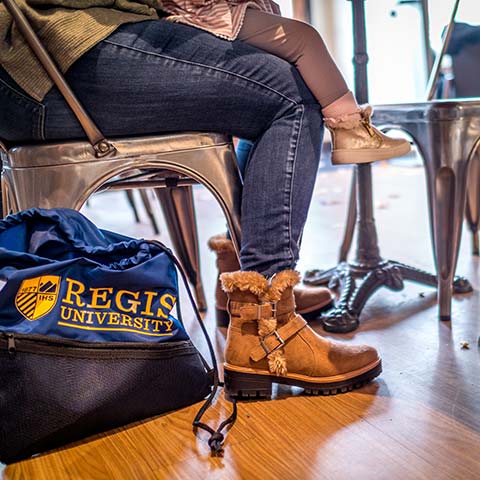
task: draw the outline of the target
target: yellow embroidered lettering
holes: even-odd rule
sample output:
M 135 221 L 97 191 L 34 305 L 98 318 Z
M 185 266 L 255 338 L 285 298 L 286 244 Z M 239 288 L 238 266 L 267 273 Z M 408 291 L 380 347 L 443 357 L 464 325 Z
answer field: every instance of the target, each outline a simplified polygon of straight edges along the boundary
M 167 333 L 172 331 L 173 322 L 172 320 L 168 320 L 163 322 L 166 328 Z
M 172 310 L 176 302 L 176 297 L 170 294 L 166 294 L 161 297 L 160 302 L 161 305 L 166 308 L 170 311 Z M 172 303 L 169 303 L 169 299 L 170 301 Z
M 85 292 L 85 288 L 84 284 L 78 281 L 68 278 L 65 279 L 68 285 L 66 294 L 62 301 L 64 303 L 75 305 L 79 307 L 85 306 L 85 303 L 81 299 L 80 295 Z M 72 297 L 75 297 L 75 303 L 72 299 Z
M 94 312 L 90 311 L 85 311 L 86 314 L 88 318 L 87 319 L 85 323 L 90 325 L 94 324 L 93 319 L 92 321 L 92 316 Z
M 153 298 L 157 296 L 157 292 L 145 291 L 144 293 L 146 297 L 146 302 L 144 310 L 140 313 L 143 315 L 154 316 L 154 314 L 151 310 Z
M 78 310 L 74 309 L 73 312 L 73 316 L 72 320 L 73 322 L 77 322 L 84 323 L 85 311 L 83 310 Z
M 122 314 L 121 317 L 122 318 L 121 323 L 122 326 L 127 326 L 132 327 L 132 317 L 128 315 Z
M 152 318 L 151 323 L 155 325 L 154 329 L 153 330 L 154 332 L 158 332 L 160 331 L 159 327 L 161 326 L 163 322 L 161 320 L 157 320 L 153 319 Z
M 100 325 L 102 325 L 107 315 L 107 312 L 94 312 L 97 320 L 97 323 Z
M 118 325 L 120 324 L 119 317 L 120 319 L 120 314 L 115 312 L 110 312 L 109 315 L 109 319 L 108 324 L 114 325 Z
M 137 314 L 137 307 L 142 303 L 138 300 L 139 296 L 139 292 L 132 292 L 125 290 L 119 290 L 116 296 L 115 302 L 117 306 L 120 310 L 128 313 L 132 313 Z M 122 297 L 126 296 L 134 297 L 132 298 L 136 300 L 128 299 L 126 301 L 127 306 L 122 304 Z
M 170 294 L 164 294 L 160 299 L 160 304 L 163 308 L 164 309 L 160 308 L 157 310 L 157 315 L 155 316 L 162 318 L 168 318 L 168 314 L 172 309 L 176 301 L 176 297 Z
M 90 289 L 92 296 L 91 303 L 86 306 L 88 307 L 93 308 L 104 309 L 102 308 L 109 309 L 111 306 L 111 300 L 107 300 L 107 296 L 113 292 L 112 288 L 101 287 L 103 288 L 92 288 Z M 102 302 L 104 303 L 100 303 L 99 300 Z
M 72 310 L 70 307 L 66 307 L 62 305 L 61 308 L 61 319 L 65 320 L 69 320 L 71 316 Z M 66 312 L 68 311 L 68 317 L 66 313 Z
M 139 317 L 135 317 L 133 321 L 134 321 L 134 328 L 138 329 L 142 329 L 143 327 L 143 318 Z

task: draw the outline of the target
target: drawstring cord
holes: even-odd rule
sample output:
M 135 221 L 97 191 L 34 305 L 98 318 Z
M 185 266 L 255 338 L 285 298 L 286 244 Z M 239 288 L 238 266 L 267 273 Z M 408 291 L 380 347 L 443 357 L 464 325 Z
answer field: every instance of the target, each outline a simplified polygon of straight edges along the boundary
M 208 425 L 200 421 L 207 409 L 211 406 L 218 389 L 218 387 L 223 387 L 223 383 L 218 381 L 218 376 L 214 375 L 214 386 L 211 393 L 198 412 L 193 422 L 194 433 L 198 427 L 210 433 L 210 437 L 208 441 L 211 451 L 212 456 L 216 457 L 219 456 L 223 456 L 223 445 L 225 437 L 222 431 L 230 425 L 233 425 L 237 417 L 237 405 L 235 400 L 232 401 L 233 405 L 233 410 L 230 416 L 220 424 L 216 431 Z
M 196 319 L 204 335 L 213 363 L 213 369 L 208 373 L 213 373 L 213 387 L 211 392 L 200 409 L 192 423 L 195 434 L 198 428 L 202 429 L 210 434 L 208 442 L 212 456 L 217 457 L 223 455 L 223 446 L 225 438 L 223 431 L 235 423 L 237 416 L 237 404 L 234 398 L 232 401 L 233 410 L 230 416 L 220 424 L 216 430 L 201 421 L 204 414 L 212 405 L 219 388 L 224 386 L 223 382 L 219 381 L 218 365 L 214 349 L 203 321 L 202 320 L 192 293 L 188 283 L 186 274 L 184 268 L 173 254 L 170 249 L 160 242 L 153 240 L 148 240 L 148 242 L 154 244 L 162 249 L 168 255 L 180 272 L 184 284 L 195 314 Z

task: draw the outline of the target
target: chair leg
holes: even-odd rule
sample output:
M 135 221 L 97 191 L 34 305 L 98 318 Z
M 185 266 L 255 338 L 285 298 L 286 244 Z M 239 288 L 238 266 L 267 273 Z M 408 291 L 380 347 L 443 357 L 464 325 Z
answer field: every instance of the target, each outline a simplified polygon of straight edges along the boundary
M 2 172 L 0 179 L 1 183 L 1 194 L 0 213 L 0 217 L 3 218 L 7 215 L 8 208 L 7 207 L 7 198 L 6 183 Z
M 150 201 L 148 197 L 147 191 L 144 189 L 140 189 L 139 192 L 146 212 L 148 217 L 149 217 L 153 229 L 155 234 L 158 235 L 160 232 L 157 222 L 152 209 Z
M 435 180 L 435 190 L 434 194 L 436 201 L 434 209 L 435 249 L 437 261 L 438 287 L 438 301 L 440 309 L 440 320 L 451 320 L 453 286 L 454 262 L 454 257 L 457 246 L 455 240 L 455 176 L 454 171 L 447 167 L 443 167 L 437 172 L 437 176 Z
M 467 177 L 467 194 L 466 217 L 467 223 L 472 234 L 472 245 L 473 255 L 479 255 L 479 237 L 478 232 L 480 225 L 480 153 L 478 150 L 473 156 L 469 174 Z
M 431 199 L 434 203 L 431 207 L 433 212 L 434 244 L 437 269 L 439 314 L 440 320 L 451 320 L 452 296 L 454 289 L 463 293 L 471 292 L 472 288 L 468 281 L 460 277 L 454 282 L 454 278 L 462 234 L 463 216 L 465 211 L 466 195 L 465 169 L 468 168 L 469 162 L 467 161 L 462 163 L 455 172 L 451 167 L 442 167 L 436 172 Z
M 207 311 L 207 305 L 203 286 L 200 274 L 199 248 L 195 212 L 193 200 L 193 192 L 191 187 L 182 187 L 178 188 L 165 188 L 155 189 L 155 192 L 160 202 L 166 221 L 172 243 L 177 254 L 188 275 L 189 280 L 194 287 L 198 307 L 200 311 Z
M 9 186 L 9 183 L 3 171 L 2 170 L 1 179 L 1 195 L 0 214 L 2 219 L 11 213 L 17 211 L 15 198 L 13 196 Z
M 133 194 L 133 190 L 127 190 L 125 191 L 127 198 L 127 200 L 133 212 L 136 224 L 140 222 L 140 218 L 138 212 L 135 202 Z

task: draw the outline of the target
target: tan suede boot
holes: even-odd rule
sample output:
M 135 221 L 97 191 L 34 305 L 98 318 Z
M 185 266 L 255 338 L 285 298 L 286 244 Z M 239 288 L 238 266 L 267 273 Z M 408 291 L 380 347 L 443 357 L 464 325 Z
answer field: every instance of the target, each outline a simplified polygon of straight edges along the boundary
M 238 271 L 240 267 L 232 241 L 227 238 L 225 234 L 220 234 L 210 238 L 208 242 L 209 248 L 217 254 L 216 263 L 218 271 L 217 282 L 215 294 L 216 306 L 216 318 L 218 326 L 227 327 L 229 322 L 229 315 L 227 309 L 227 296 L 221 287 L 220 276 L 222 273 Z M 303 316 L 308 320 L 316 318 L 324 311 L 332 307 L 334 300 L 334 294 L 330 289 L 323 287 L 315 287 L 299 285 L 294 290 L 296 309 L 297 313 Z
M 407 140 L 391 138 L 385 135 L 372 125 L 370 119 L 372 112 L 372 107 L 368 106 L 360 110 L 360 119 L 358 119 L 358 113 L 344 116 L 339 118 L 325 118 L 324 121 L 331 134 L 332 140 L 332 164 L 354 164 L 367 163 L 399 157 L 408 153 L 411 149 L 410 144 Z
M 227 338 L 224 368 L 226 392 L 233 397 L 267 397 L 271 395 L 272 383 L 303 387 L 306 393 L 327 395 L 345 392 L 361 386 L 382 373 L 381 361 L 376 350 L 367 346 L 352 346 L 327 340 L 313 331 L 302 317 L 295 313 L 293 288 L 300 280 L 297 272 L 289 270 L 278 273 L 270 282 L 257 272 L 240 272 L 226 273 L 221 276 L 222 285 L 228 296 L 231 319 Z

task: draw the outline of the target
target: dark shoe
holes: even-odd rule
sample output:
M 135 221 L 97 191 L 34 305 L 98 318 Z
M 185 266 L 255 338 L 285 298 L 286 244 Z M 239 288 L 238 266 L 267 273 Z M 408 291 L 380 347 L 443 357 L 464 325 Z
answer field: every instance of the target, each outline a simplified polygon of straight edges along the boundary
M 218 271 L 216 291 L 215 292 L 217 326 L 227 327 L 229 322 L 229 315 L 227 309 L 227 296 L 221 287 L 220 276 L 223 273 L 238 271 L 240 267 L 232 241 L 227 238 L 225 234 L 221 234 L 212 237 L 208 242 L 209 248 L 217 254 L 216 262 Z M 309 320 L 319 317 L 321 313 L 333 307 L 334 295 L 328 288 L 297 285 L 294 290 L 296 309 L 298 314 Z

